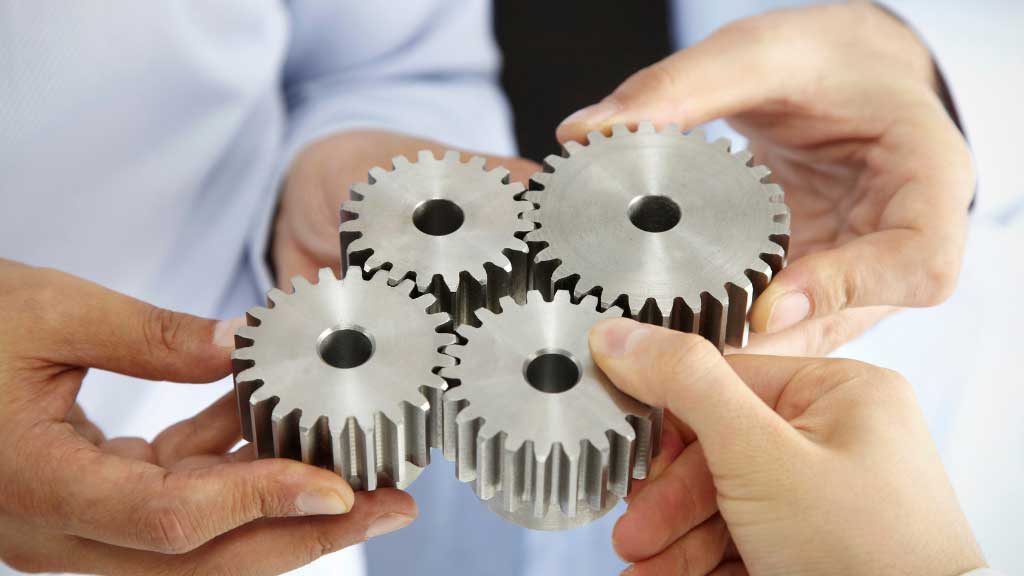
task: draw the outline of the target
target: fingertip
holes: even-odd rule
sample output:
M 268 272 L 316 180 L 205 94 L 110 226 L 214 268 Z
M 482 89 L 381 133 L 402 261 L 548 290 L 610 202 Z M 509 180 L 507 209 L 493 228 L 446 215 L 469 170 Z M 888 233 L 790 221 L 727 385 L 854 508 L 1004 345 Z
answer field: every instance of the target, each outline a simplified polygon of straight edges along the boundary
M 212 335 L 213 343 L 223 348 L 234 349 L 235 345 L 234 340 L 235 334 L 239 328 L 246 326 L 246 321 L 245 317 L 234 318 L 217 321 L 214 326 Z
M 787 329 L 811 317 L 814 312 L 814 306 L 810 293 L 804 289 L 776 284 L 770 285 L 765 291 L 755 302 L 751 310 L 750 319 L 750 325 L 753 332 L 768 334 L 777 333 Z
M 599 365 L 606 359 L 622 357 L 636 346 L 638 340 L 650 332 L 651 327 L 631 319 L 619 317 L 601 320 L 593 326 L 589 334 L 589 339 L 591 351 Z
M 592 130 L 598 130 L 613 123 L 615 117 L 621 110 L 621 105 L 612 99 L 607 99 L 579 110 L 575 112 L 563 120 L 556 129 L 556 138 L 563 143 L 570 140 L 582 140 L 586 133 Z
M 613 549 L 620 559 L 626 562 L 635 562 L 643 559 L 631 550 L 630 540 L 642 526 L 633 526 L 634 522 L 633 517 L 628 510 L 616 521 L 612 531 L 612 543 Z

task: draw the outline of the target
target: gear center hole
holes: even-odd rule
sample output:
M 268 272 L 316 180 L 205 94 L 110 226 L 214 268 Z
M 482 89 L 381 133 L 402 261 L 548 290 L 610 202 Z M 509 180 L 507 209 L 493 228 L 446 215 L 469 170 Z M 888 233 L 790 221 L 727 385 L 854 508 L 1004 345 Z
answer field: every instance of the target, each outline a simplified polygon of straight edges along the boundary
M 541 350 L 528 358 L 524 366 L 524 376 L 526 380 L 533 388 L 546 393 L 561 393 L 569 390 L 577 384 L 581 377 L 581 370 L 577 361 L 570 353 L 560 350 Z
M 661 195 L 642 195 L 634 198 L 627 207 L 627 214 L 633 225 L 646 232 L 657 233 L 669 230 L 676 226 L 681 221 L 681 211 L 679 205 L 669 197 Z
M 456 203 L 446 199 L 431 199 L 419 203 L 414 209 L 412 219 L 417 229 L 426 234 L 434 236 L 443 236 L 453 233 L 461 227 L 464 221 L 464 212 Z
M 321 359 L 330 366 L 341 369 L 348 369 L 355 368 L 364 364 L 371 358 L 375 350 L 375 345 L 373 339 L 363 328 L 355 326 L 328 329 L 318 338 L 317 351 Z

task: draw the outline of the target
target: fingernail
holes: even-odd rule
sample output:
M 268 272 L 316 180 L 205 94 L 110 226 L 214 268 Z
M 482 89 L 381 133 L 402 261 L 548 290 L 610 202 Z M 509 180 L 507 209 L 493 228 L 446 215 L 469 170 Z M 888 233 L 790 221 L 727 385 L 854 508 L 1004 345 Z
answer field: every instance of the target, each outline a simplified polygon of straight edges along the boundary
M 223 320 L 217 322 L 214 328 L 213 335 L 213 342 L 217 345 L 225 348 L 229 348 L 233 349 L 235 347 L 234 336 L 238 329 L 246 325 L 246 319 L 242 317 Z
M 577 111 L 566 118 L 561 122 L 561 126 L 572 124 L 586 124 L 592 126 L 596 125 L 609 118 L 621 110 L 620 106 L 612 101 L 605 100 Z
M 811 303 L 807 295 L 802 292 L 790 292 L 779 298 L 772 307 L 767 324 L 768 332 L 773 333 L 786 329 L 807 318 L 811 310 Z
M 303 515 L 337 515 L 347 513 L 351 508 L 351 504 L 344 499 L 341 495 L 336 492 L 328 490 L 315 490 L 300 493 L 296 499 L 295 504 L 297 510 Z
M 603 320 L 594 326 L 592 341 L 596 353 L 609 357 L 619 357 L 627 354 L 652 330 L 648 326 L 627 318 L 615 318 L 607 320 Z
M 377 518 L 368 528 L 366 532 L 366 538 L 369 539 L 393 532 L 402 528 L 408 525 L 413 521 L 413 517 L 405 515 L 393 513 L 389 513 Z
M 635 573 L 635 565 L 631 565 L 628 567 L 620 573 L 620 576 L 630 576 Z

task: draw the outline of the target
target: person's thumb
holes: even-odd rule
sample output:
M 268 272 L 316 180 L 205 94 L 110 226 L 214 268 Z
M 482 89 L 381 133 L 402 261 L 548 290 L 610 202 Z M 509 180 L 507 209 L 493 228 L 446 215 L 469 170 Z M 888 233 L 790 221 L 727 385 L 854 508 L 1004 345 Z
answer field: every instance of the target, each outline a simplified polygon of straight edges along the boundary
M 794 431 L 742 381 L 712 344 L 703 338 L 621 318 L 600 321 L 590 331 L 590 348 L 596 362 L 618 388 L 644 402 L 668 410 L 693 430 L 702 446 L 714 476 L 744 474 L 757 471 L 762 463 L 769 463 L 781 445 L 794 435 Z
M 38 354 L 53 363 L 82 367 L 93 367 L 147 379 L 183 382 L 210 382 L 226 376 L 231 370 L 230 357 L 235 329 L 241 324 L 241 320 L 218 321 L 166 310 L 110 290 L 88 281 L 56 271 L 39 271 L 41 286 L 36 292 L 35 302 L 39 309 L 34 322 L 25 328 L 34 334 L 30 339 Z
M 557 129 L 557 139 L 563 143 L 570 140 L 583 141 L 589 131 L 604 131 L 616 124 L 636 124 L 642 121 L 650 121 L 657 125 L 673 123 L 686 130 L 718 118 L 731 116 L 771 98 L 785 79 L 775 75 L 773 67 L 761 61 L 770 57 L 767 51 L 755 49 L 741 33 L 727 26 L 700 43 L 676 53 L 633 74 L 602 101 L 582 109 L 566 118 Z

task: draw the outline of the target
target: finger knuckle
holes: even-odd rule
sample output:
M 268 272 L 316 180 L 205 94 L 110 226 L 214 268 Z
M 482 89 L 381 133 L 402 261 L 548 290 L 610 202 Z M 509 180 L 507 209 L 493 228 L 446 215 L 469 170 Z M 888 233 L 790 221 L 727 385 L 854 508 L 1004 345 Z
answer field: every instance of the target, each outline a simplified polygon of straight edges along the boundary
M 926 260 L 923 281 L 921 302 L 928 307 L 940 304 L 950 297 L 955 289 L 959 275 L 959 256 L 951 256 L 944 251 L 940 251 Z
M 0 560 L 15 571 L 25 573 L 43 573 L 53 571 L 54 567 L 52 562 L 44 555 L 23 550 L 5 550 L 0 553 Z
M 171 311 L 157 307 L 151 307 L 145 314 L 143 324 L 143 337 L 148 350 L 156 352 L 175 351 L 179 340 L 179 335 L 183 329 L 184 317 Z
M 172 504 L 163 504 L 151 508 L 149 512 L 144 514 L 140 529 L 141 533 L 140 538 L 145 545 L 160 553 L 169 554 L 182 554 L 193 550 L 203 542 L 193 516 L 180 506 Z
M 668 346 L 662 352 L 662 357 L 659 363 L 667 376 L 678 377 L 684 375 L 693 374 L 710 368 L 721 356 L 717 349 L 706 339 L 700 336 L 689 334 L 673 334 Z
M 612 101 L 627 101 L 648 94 L 673 94 L 677 85 L 677 79 L 669 63 L 659 62 L 648 66 L 635 73 L 633 77 L 615 90 L 611 96 Z

